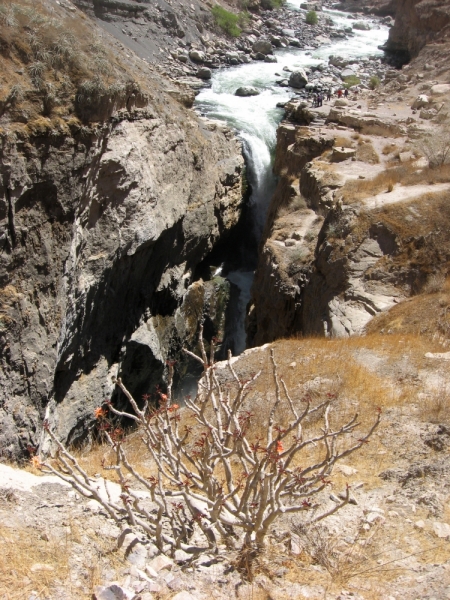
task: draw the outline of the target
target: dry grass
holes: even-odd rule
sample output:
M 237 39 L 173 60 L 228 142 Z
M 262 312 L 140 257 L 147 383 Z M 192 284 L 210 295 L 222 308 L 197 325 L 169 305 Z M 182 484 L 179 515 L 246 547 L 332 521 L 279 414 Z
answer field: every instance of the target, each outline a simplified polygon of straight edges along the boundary
M 392 142 L 385 145 L 382 150 L 382 154 L 386 156 L 393 153 L 398 151 L 399 150 L 398 146 L 394 143 L 393 144 Z
M 101 120 L 100 102 L 121 108 L 132 87 L 140 107 L 146 104 L 146 97 L 159 95 L 159 85 L 142 72 L 142 65 L 131 57 L 127 58 L 114 48 L 114 42 L 80 11 L 70 12 L 46 0 L 17 0 L 0 9 L 0 55 L 2 59 L 2 69 L 0 75 L 0 119 L 5 115 L 21 123 L 33 121 L 42 116 L 52 119 L 67 117 L 75 111 L 84 119 Z M 27 131 L 25 126 L 25 132 L 36 135 L 32 130 Z
M 393 138 L 402 137 L 398 130 L 396 126 L 391 127 L 387 125 L 365 125 L 361 130 L 362 135 L 370 135 L 382 137 L 388 137 Z
M 28 597 L 34 589 L 40 597 L 48 597 L 52 589 L 59 583 L 68 582 L 69 566 L 69 552 L 67 540 L 61 540 L 50 538 L 46 542 L 35 529 L 8 528 L 0 525 L 0 542 L 2 550 L 0 554 L 0 600 L 22 600 Z
M 396 185 L 400 184 L 404 186 L 423 185 L 432 185 L 440 183 L 448 183 L 450 180 L 450 166 L 445 164 L 442 168 L 430 169 L 419 169 L 412 163 L 389 168 L 383 171 L 371 179 L 355 180 L 348 181 L 343 187 L 340 192 L 342 201 L 347 204 L 354 203 L 386 191 L 391 191 Z

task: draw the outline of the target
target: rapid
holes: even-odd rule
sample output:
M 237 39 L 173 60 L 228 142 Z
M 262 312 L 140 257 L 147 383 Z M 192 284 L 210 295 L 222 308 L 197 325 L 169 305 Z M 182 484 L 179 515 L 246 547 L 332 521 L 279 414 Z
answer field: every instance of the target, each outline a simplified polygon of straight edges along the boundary
M 362 59 L 368 56 L 384 55 L 378 47 L 385 42 L 388 36 L 388 28 L 380 24 L 378 28 L 362 31 L 354 29 L 354 35 L 348 39 L 337 39 L 314 50 L 304 50 L 293 47 L 273 50 L 278 63 L 268 63 L 260 61 L 219 70 L 213 73 L 210 87 L 203 89 L 197 97 L 195 105 L 198 111 L 209 118 L 224 121 L 237 132 L 242 141 L 247 171 L 247 178 L 251 187 L 246 234 L 249 238 L 254 251 L 249 251 L 249 240 L 245 240 L 240 255 L 239 265 L 234 264 L 228 271 L 225 265 L 222 275 L 240 289 L 232 324 L 227 326 L 227 347 L 231 348 L 234 355 L 240 354 L 246 348 L 245 320 L 256 263 L 256 250 L 263 231 L 267 209 L 276 184 L 272 169 L 276 138 L 276 130 L 285 112 L 276 105 L 288 101 L 294 96 L 292 88 L 279 87 L 276 83 L 285 66 L 291 70 L 311 67 L 327 61 L 332 54 L 348 58 Z M 338 29 L 349 25 L 348 14 L 324 8 L 324 13 L 332 19 Z M 238 97 L 233 94 L 240 86 L 253 86 L 261 92 L 258 96 Z M 288 0 L 287 7 L 294 11 L 300 10 L 301 0 Z

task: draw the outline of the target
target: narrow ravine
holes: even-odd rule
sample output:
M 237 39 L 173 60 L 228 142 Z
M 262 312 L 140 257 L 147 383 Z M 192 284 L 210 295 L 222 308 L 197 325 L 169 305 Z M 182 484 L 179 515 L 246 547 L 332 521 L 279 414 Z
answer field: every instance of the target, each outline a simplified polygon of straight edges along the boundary
M 257 248 L 264 226 L 267 209 L 276 184 L 272 169 L 277 127 L 285 111 L 276 106 L 293 98 L 293 89 L 278 86 L 276 82 L 285 67 L 291 70 L 312 67 L 328 61 L 330 55 L 361 59 L 368 56 L 384 55 L 379 48 L 388 38 L 388 27 L 381 26 L 366 31 L 354 30 L 352 37 L 337 40 L 311 51 L 291 47 L 274 50 L 278 63 L 254 62 L 213 72 L 211 87 L 203 89 L 197 97 L 195 106 L 200 113 L 210 118 L 224 121 L 238 133 L 242 141 L 251 193 L 247 224 L 240 254 L 240 264 L 224 270 L 223 275 L 241 290 L 234 313 L 236 322 L 232 324 L 227 345 L 233 349 L 233 354 L 238 355 L 245 349 L 246 342 L 245 325 L 246 307 L 250 297 L 250 291 L 256 266 Z M 347 13 L 330 10 L 323 10 L 340 29 L 350 23 Z M 236 89 L 242 86 L 253 86 L 260 91 L 260 95 L 242 98 L 234 95 Z M 301 0 L 290 0 L 287 5 L 293 10 L 299 10 Z

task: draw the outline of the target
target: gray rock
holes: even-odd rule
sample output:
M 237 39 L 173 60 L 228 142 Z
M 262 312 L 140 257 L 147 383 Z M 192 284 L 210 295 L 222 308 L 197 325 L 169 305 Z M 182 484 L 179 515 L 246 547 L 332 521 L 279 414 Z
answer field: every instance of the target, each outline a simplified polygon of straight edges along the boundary
M 371 27 L 369 23 L 362 21 L 354 23 L 353 22 L 352 28 L 353 26 L 353 29 L 366 31 L 371 29 Z
M 203 80 L 207 80 L 211 79 L 211 76 L 212 74 L 210 69 L 206 67 L 201 67 L 197 72 L 196 76 Z
M 341 71 L 340 76 L 343 80 L 349 77 L 355 76 L 355 72 L 353 69 L 349 68 L 346 68 Z
M 296 71 L 292 72 L 289 78 L 289 85 L 297 89 L 303 89 L 308 82 L 308 78 L 305 71 L 302 69 L 297 69 Z
M 264 54 L 265 55 L 272 54 L 273 48 L 271 42 L 268 40 L 260 39 L 255 42 L 252 47 L 253 52 L 258 53 Z
M 135 595 L 134 591 L 127 589 L 126 588 L 114 583 L 106 586 L 96 586 L 94 591 L 94 595 L 96 600 L 132 600 Z
M 197 50 L 194 49 L 189 52 L 189 58 L 194 62 L 199 63 L 204 62 L 206 57 L 204 52 Z
M 235 96 L 244 97 L 255 96 L 260 94 L 260 92 L 257 88 L 249 86 L 245 86 L 238 88 L 235 93 Z

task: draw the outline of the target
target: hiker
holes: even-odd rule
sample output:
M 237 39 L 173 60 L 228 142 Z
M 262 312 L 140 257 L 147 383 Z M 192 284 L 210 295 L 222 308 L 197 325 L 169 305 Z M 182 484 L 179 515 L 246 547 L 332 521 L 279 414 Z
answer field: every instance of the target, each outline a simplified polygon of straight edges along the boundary
M 331 101 L 332 91 L 330 87 L 327 91 L 327 101 L 329 102 Z
M 348 98 L 349 93 L 348 88 L 346 88 L 344 94 L 345 98 Z
M 313 95 L 313 108 L 317 107 L 318 104 L 317 95 L 315 92 Z
M 318 100 L 318 106 L 321 107 L 323 106 L 323 97 L 322 93 L 319 93 Z
M 338 88 L 337 95 L 339 99 L 342 98 L 342 91 L 343 90 L 339 89 Z

